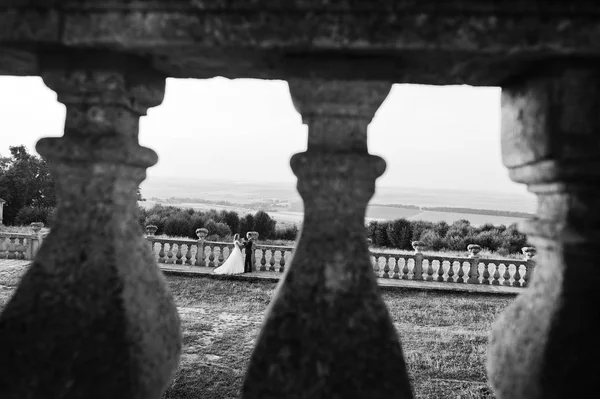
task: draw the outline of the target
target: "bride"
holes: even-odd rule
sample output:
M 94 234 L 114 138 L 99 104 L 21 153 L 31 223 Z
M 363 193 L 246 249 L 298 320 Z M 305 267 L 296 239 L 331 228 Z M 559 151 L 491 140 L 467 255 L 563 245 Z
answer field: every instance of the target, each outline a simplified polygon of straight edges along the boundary
M 241 244 L 239 241 L 239 234 L 234 234 L 233 241 L 234 247 L 231 251 L 226 261 L 220 266 L 212 271 L 216 274 L 239 274 L 244 273 L 244 257 L 241 251 Z

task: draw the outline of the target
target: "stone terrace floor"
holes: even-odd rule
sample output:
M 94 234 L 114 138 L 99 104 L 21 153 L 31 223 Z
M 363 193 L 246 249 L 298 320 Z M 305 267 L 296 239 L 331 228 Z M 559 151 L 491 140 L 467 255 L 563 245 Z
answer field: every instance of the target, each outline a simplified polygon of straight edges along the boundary
M 410 288 L 427 290 L 448 291 L 452 291 L 514 295 L 523 292 L 523 288 L 502 286 L 482 285 L 475 285 L 463 283 L 447 283 L 420 281 L 385 279 L 380 278 L 378 282 L 382 288 Z M 211 276 L 215 278 L 231 278 L 243 280 L 264 280 L 277 281 L 283 275 L 277 272 L 261 271 L 232 276 L 213 275 L 213 268 L 193 266 L 168 264 L 170 265 L 159 264 L 159 266 L 164 273 L 170 275 L 205 276 Z M 14 260 L 0 259 L 0 270 L 26 265 L 31 262 L 28 260 Z

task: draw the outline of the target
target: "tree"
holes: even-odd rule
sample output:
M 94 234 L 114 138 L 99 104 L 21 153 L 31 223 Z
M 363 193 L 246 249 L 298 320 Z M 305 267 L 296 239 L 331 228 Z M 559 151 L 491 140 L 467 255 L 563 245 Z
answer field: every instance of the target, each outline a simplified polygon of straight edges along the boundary
M 378 221 L 376 227 L 374 237 L 373 244 L 380 247 L 386 247 L 390 245 L 389 239 L 388 238 L 387 231 L 389 223 L 385 221 Z
M 13 224 L 20 209 L 24 207 L 49 208 L 56 206 L 55 184 L 45 160 L 37 156 L 29 154 L 24 146 L 12 146 L 10 147 L 11 157 L 0 157 L 0 197 L 7 201 L 4 213 L 4 223 Z
M 232 232 L 239 232 L 240 226 L 240 219 L 238 213 L 234 211 L 228 211 L 223 210 L 221 213 L 222 220 L 227 224 Z
M 254 230 L 259 233 L 259 237 L 266 238 L 271 238 L 275 235 L 276 221 L 271 218 L 266 212 L 262 211 L 258 211 L 254 217 Z
M 240 221 L 240 236 L 245 237 L 247 232 L 255 230 L 254 229 L 254 216 L 251 214 L 246 214 Z
M 387 233 L 388 239 L 391 245 L 396 248 L 410 250 L 412 249 L 411 239 L 412 237 L 412 227 L 410 221 L 403 219 L 397 219 L 389 224 L 387 229 Z

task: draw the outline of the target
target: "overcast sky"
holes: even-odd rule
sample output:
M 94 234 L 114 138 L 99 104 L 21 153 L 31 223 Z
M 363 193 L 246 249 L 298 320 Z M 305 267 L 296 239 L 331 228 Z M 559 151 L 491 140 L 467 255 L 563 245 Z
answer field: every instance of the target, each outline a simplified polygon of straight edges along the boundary
M 287 85 L 284 81 L 234 80 L 217 78 L 208 80 L 184 80 L 168 79 L 165 100 L 161 106 L 151 109 L 141 124 L 140 143 L 153 149 L 159 154 L 160 162 L 149 170 L 148 176 L 201 178 L 274 182 L 296 181 L 289 167 L 289 156 L 306 149 L 306 130 L 292 104 Z M 395 85 L 369 128 L 369 148 L 371 153 L 384 157 L 388 165 L 387 172 L 377 183 L 387 186 L 437 188 L 457 188 L 525 192 L 525 188 L 510 181 L 500 158 L 500 90 L 496 88 L 475 88 L 463 86 L 440 87 L 413 85 Z M 40 137 L 62 136 L 65 108 L 56 101 L 56 94 L 44 86 L 40 78 L 0 77 L 0 155 L 8 155 L 8 146 L 24 144 L 32 150 Z

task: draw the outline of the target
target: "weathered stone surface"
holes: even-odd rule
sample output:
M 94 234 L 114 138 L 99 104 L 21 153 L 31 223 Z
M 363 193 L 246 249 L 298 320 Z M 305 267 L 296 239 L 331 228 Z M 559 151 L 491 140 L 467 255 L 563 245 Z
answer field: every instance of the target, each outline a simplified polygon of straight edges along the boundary
M 159 398 L 169 382 L 178 362 L 180 347 L 179 318 L 170 294 L 142 235 L 137 218 L 136 189 L 145 177 L 145 169 L 158 161 L 153 151 L 139 146 L 137 139 L 139 115 L 144 115 L 147 107 L 161 102 L 165 78 L 144 68 L 137 60 L 88 53 L 76 58 L 45 57 L 42 61 L 43 77 L 46 84 L 57 91 L 59 100 L 67 106 L 65 137 L 39 140 L 37 149 L 49 162 L 56 182 L 59 204 L 52 229 L 14 295 L 0 316 L 0 356 L 3 366 L 0 375 L 0 396 L 4 398 Z
M 60 14 L 55 10 L 30 10 L 20 11 L 11 9 L 5 10 L 0 10 L 0 42 L 22 41 L 39 42 L 51 42 L 55 43 L 60 41 L 60 28 L 59 24 Z
M 600 275 L 597 265 L 597 248 L 600 241 L 600 213 L 597 208 L 600 197 L 600 144 L 598 132 L 600 121 L 597 110 L 600 103 L 600 74 L 596 65 L 574 62 L 570 64 L 547 64 L 545 68 L 507 83 L 503 89 L 502 104 L 502 135 L 503 157 L 513 180 L 525 183 L 538 197 L 537 218 L 521 225 L 538 251 L 537 264 L 532 283 L 502 315 L 494 325 L 488 359 L 489 378 L 499 399 L 522 399 L 580 397 L 595 397 L 597 392 L 596 376 L 600 370 L 597 360 L 600 356 L 600 348 L 591 344 L 600 333 L 600 317 L 598 311 Z
M 151 57 L 156 66 L 169 76 L 205 78 L 220 75 L 228 77 L 358 79 L 400 83 L 498 85 L 507 77 L 526 69 L 534 62 L 553 57 L 600 57 L 600 24 L 594 15 L 600 15 L 598 2 L 540 1 L 480 1 L 468 0 L 443 2 L 383 1 L 347 1 L 326 2 L 319 0 L 281 2 L 272 0 L 236 1 L 94 1 L 37 1 L 1 0 L 0 7 L 0 45 L 36 45 L 43 42 L 53 48 L 64 46 L 77 48 L 102 47 Z
M 249 365 L 243 389 L 243 398 L 411 398 L 412 394 L 400 343 L 384 303 L 380 297 L 364 234 L 364 221 L 366 206 L 374 192 L 375 180 L 386 170 L 383 159 L 368 154 L 366 146 L 366 125 L 388 93 L 390 87 L 362 85 L 352 88 L 351 84 L 340 82 L 310 84 L 306 82 L 292 81 L 290 87 L 295 104 L 309 125 L 309 147 L 307 152 L 292 156 L 291 168 L 298 177 L 298 190 L 304 201 L 305 210 L 303 228 L 290 265 L 287 269 L 268 312 Z M 356 129 L 348 137 L 355 145 L 349 146 L 324 139 L 329 135 L 337 137 L 335 129 Z M 356 115 L 348 114 L 348 109 L 357 111 Z
M 30 49 L 28 51 L 21 48 L 18 49 L 13 47 L 0 47 L 0 75 L 16 75 L 20 76 L 35 75 L 39 73 L 38 62 L 38 58 L 36 53 Z

